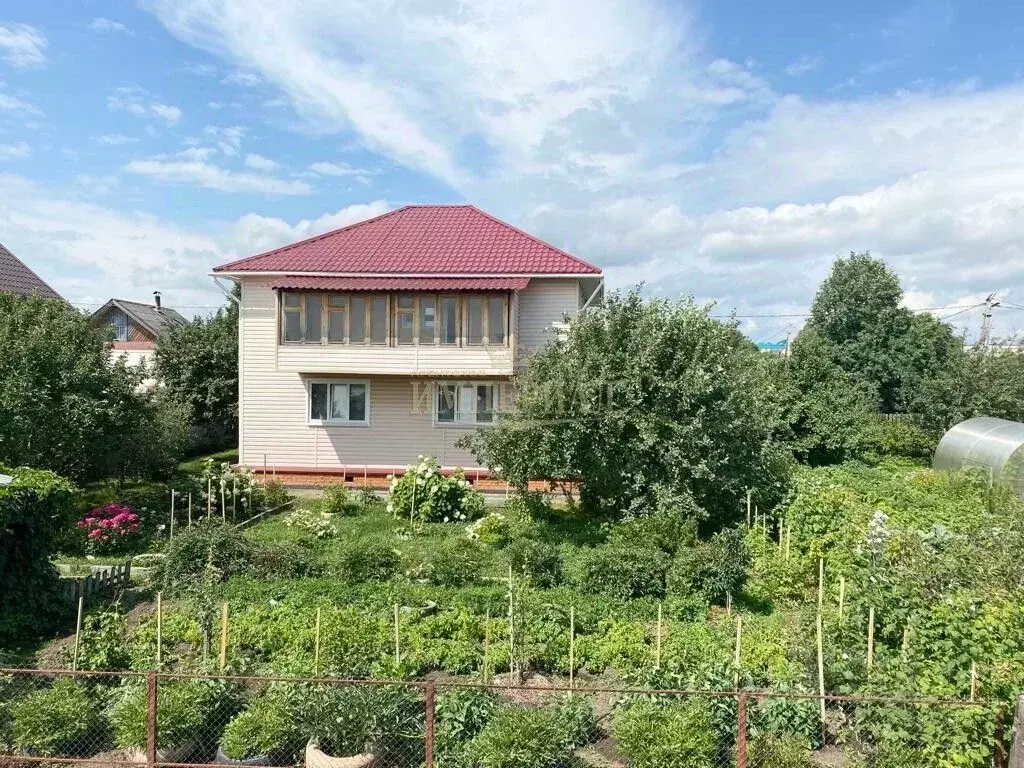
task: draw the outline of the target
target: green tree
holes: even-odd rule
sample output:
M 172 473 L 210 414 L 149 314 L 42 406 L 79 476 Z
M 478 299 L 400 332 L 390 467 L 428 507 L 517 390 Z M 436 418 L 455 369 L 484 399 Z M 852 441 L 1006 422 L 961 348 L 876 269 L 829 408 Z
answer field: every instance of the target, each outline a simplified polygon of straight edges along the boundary
M 195 447 L 210 449 L 234 445 L 237 439 L 238 415 L 238 305 L 230 300 L 227 306 L 211 317 L 197 317 L 190 323 L 174 328 L 160 340 L 156 353 L 157 372 L 170 397 L 183 405 L 187 410 Z
M 150 472 L 152 451 L 140 452 L 139 444 L 162 440 L 161 434 L 153 426 L 158 417 L 157 405 L 139 386 L 143 373 L 120 362 L 111 363 L 109 330 L 93 328 L 88 318 L 63 302 L 32 297 L 20 298 L 10 294 L 0 294 L 0 462 L 15 466 L 31 466 L 49 469 L 80 481 L 115 474 L 124 475 Z M 134 447 L 125 437 L 134 435 Z
M 756 486 L 766 500 L 781 489 L 788 467 L 784 452 L 775 440 L 775 407 L 755 347 L 731 324 L 719 323 L 690 301 L 644 300 L 637 292 L 610 295 L 604 306 L 581 313 L 569 325 L 568 335 L 533 354 L 517 384 L 515 412 L 502 415 L 496 427 L 479 431 L 468 442 L 479 458 L 521 488 L 531 479 L 572 480 L 579 484 L 580 499 L 585 508 L 614 515 L 643 514 L 654 509 L 657 495 L 690 498 L 717 524 L 737 518 L 747 489 Z

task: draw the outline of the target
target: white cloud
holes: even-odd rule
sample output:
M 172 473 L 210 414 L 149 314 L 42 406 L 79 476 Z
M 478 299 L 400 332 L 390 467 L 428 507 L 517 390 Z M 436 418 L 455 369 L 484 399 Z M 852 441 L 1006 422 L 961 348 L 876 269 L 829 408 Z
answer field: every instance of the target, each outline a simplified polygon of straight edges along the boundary
M 21 159 L 30 156 L 32 152 L 30 145 L 23 141 L 14 143 L 0 144 L 0 160 L 9 159 Z
M 110 194 L 115 189 L 119 186 L 120 180 L 116 175 L 108 175 L 98 176 L 87 174 L 83 174 L 76 177 L 75 183 L 92 194 L 101 196 Z
M 251 255 L 349 225 L 387 212 L 391 208 L 385 200 L 377 200 L 366 204 L 356 204 L 345 207 L 335 212 L 322 215 L 314 219 L 303 219 L 293 225 L 279 218 L 264 216 L 252 213 L 240 217 L 234 224 L 232 242 L 234 249 L 240 253 Z
M 265 171 L 269 172 L 278 168 L 280 164 L 275 161 L 255 153 L 249 153 L 245 159 L 245 166 L 258 171 Z
M 363 169 L 352 167 L 345 163 L 327 162 L 317 162 L 309 165 L 309 170 L 315 174 L 327 176 L 365 176 L 370 175 L 370 172 Z
M 95 139 L 98 143 L 108 146 L 119 146 L 139 142 L 138 138 L 119 133 L 98 135 Z
M 88 24 L 88 28 L 93 31 L 103 33 L 118 32 L 130 35 L 135 35 L 132 30 L 122 23 L 108 18 L 100 17 L 96 17 Z
M 8 62 L 13 67 L 22 68 L 37 67 L 46 63 L 46 50 L 48 43 L 46 38 L 37 28 L 27 24 L 19 23 L 0 24 L 0 56 Z
M 263 82 L 261 77 L 257 74 L 243 70 L 235 70 L 222 79 L 222 83 L 238 85 L 245 87 L 254 87 L 259 86 Z
M 240 126 L 232 126 L 224 127 L 211 125 L 204 128 L 204 136 L 217 142 L 218 148 L 226 155 L 232 156 L 237 155 L 246 130 Z
M 810 56 L 805 54 L 792 61 L 785 69 L 786 73 L 792 76 L 800 76 L 811 72 L 819 68 L 823 62 L 822 56 Z
M 193 146 L 179 152 L 176 156 L 189 160 L 207 161 L 216 155 L 218 150 L 214 148 L 210 147 Z
M 312 188 L 305 182 L 297 180 L 287 180 L 260 174 L 233 171 L 198 160 L 176 160 L 146 159 L 133 161 L 124 166 L 125 171 L 146 176 L 160 182 L 171 183 L 191 184 L 205 188 L 234 193 L 258 193 L 268 195 L 304 195 L 312 193 Z
M 30 116 L 37 117 L 43 114 L 41 110 L 35 106 L 25 101 L 7 94 L 0 92 L 0 113 L 9 113 L 15 116 Z
M 145 118 L 156 118 L 172 126 L 178 123 L 182 116 L 181 110 L 177 107 L 156 101 L 143 89 L 136 86 L 124 86 L 115 89 L 107 96 L 107 108 L 113 111 L 124 111 L 135 116 Z

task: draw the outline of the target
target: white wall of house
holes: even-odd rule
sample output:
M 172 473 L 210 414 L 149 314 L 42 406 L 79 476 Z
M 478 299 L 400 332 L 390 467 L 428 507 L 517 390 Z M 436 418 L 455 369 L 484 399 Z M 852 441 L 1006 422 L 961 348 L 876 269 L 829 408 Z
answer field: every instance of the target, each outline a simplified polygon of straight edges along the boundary
M 430 377 L 368 375 L 364 372 L 342 373 L 334 363 L 317 370 L 317 349 L 306 349 L 302 365 L 283 364 L 279 352 L 276 296 L 266 279 L 244 278 L 240 305 L 240 461 L 244 464 L 327 469 L 368 467 L 372 469 L 405 467 L 422 454 L 437 456 L 444 467 L 477 467 L 472 455 L 454 444 L 472 428 L 435 424 Z M 533 280 L 519 297 L 515 335 L 519 346 L 537 347 L 551 340 L 550 324 L 576 312 L 579 304 L 578 280 Z M 368 381 L 370 409 L 368 425 L 309 425 L 307 380 Z M 510 386 L 505 379 L 498 389 L 503 406 L 509 402 Z

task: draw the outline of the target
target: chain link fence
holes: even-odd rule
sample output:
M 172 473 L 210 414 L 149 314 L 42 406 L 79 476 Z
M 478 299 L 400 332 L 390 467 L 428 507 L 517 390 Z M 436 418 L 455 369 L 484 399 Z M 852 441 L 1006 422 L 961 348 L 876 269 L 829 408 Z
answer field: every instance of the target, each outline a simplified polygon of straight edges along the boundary
M 640 768 L 813 768 L 1005 767 L 1008 732 L 1003 705 L 997 703 L 803 695 L 754 691 L 716 692 L 484 685 L 443 680 L 416 682 L 186 675 L 148 673 L 0 670 L 0 768 L 26 768 L 43 765 L 83 765 L 100 767 L 230 765 L 325 768 L 565 768 L 632 766 Z

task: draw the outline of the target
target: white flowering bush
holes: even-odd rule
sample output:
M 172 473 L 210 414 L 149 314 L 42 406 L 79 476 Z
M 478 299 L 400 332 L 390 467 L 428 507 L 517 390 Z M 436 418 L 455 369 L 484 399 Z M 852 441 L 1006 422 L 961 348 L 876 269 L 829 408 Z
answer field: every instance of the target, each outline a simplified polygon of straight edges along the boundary
M 482 495 L 470 486 L 461 471 L 457 470 L 448 477 L 441 473 L 439 464 L 435 458 L 419 456 L 416 464 L 399 477 L 391 476 L 387 508 L 390 513 L 399 518 L 422 522 L 457 523 L 474 521 L 484 513 L 484 501 Z

